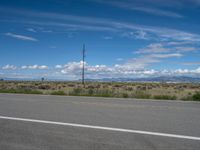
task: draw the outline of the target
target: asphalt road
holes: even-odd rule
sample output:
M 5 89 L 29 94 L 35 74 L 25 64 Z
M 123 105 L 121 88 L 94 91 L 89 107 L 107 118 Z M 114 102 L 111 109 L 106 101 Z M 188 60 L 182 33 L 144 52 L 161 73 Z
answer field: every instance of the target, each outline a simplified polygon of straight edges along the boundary
M 113 129 L 128 130 L 149 132 L 154 133 L 160 133 L 187 136 L 200 138 L 200 103 L 196 102 L 164 101 L 140 100 L 134 100 L 109 98 L 71 97 L 36 95 L 24 95 L 0 94 L 0 150 L 200 150 L 200 140 L 195 140 L 188 138 L 182 138 L 141 133 L 124 132 L 112 130 Z M 1 117 L 25 118 L 44 121 L 44 122 L 19 120 L 2 118 Z M 58 123 L 71 123 L 92 126 L 90 127 L 79 127 L 72 125 L 62 125 Z M 92 127 L 108 127 L 110 128 L 107 130 Z M 51 121 L 57 123 L 44 123 L 46 121 Z

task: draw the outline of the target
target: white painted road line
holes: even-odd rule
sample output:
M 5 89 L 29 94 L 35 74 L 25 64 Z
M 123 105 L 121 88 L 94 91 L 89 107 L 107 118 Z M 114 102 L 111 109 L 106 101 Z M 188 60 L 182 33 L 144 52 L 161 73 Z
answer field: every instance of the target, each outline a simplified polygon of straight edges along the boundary
M 103 130 L 115 131 L 122 132 L 133 133 L 147 135 L 161 136 L 166 137 L 176 138 L 192 140 L 196 140 L 200 141 L 200 137 L 189 136 L 173 134 L 164 133 L 156 132 L 143 131 L 139 130 L 135 130 L 119 128 L 106 127 L 100 126 L 86 125 L 82 124 L 68 123 L 60 122 L 50 121 L 40 120 L 32 119 L 22 118 L 10 117 L 4 116 L 0 116 L 0 119 L 12 120 L 19 121 L 30 122 L 37 123 L 50 124 L 57 125 L 68 126 L 84 128 L 96 129 Z

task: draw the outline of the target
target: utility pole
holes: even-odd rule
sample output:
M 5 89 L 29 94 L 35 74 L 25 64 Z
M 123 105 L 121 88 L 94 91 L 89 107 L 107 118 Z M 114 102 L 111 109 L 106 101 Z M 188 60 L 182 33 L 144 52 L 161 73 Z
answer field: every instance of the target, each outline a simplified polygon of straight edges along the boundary
M 85 44 L 83 44 L 82 57 L 82 83 L 85 88 Z

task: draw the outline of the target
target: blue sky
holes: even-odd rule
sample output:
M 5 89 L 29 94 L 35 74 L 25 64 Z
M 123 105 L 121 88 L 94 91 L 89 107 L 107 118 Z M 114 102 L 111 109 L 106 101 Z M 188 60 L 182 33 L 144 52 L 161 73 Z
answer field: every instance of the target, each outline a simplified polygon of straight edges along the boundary
M 200 14 L 200 0 L 122 0 L 45 0 L 41 1 L 31 0 L 0 0 L 0 77 L 21 78 L 39 78 L 44 77 L 50 79 L 79 79 L 81 74 L 81 52 L 83 43 L 86 44 L 86 78 L 108 78 L 127 77 L 132 78 L 162 76 L 200 76 L 200 19 L 198 19 Z

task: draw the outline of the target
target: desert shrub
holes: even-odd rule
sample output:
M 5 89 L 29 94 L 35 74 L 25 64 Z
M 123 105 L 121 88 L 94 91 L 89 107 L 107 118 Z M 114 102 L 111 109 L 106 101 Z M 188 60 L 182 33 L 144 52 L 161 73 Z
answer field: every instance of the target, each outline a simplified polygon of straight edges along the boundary
M 94 93 L 94 91 L 91 87 L 88 91 L 89 96 L 90 95 L 93 95 Z
M 28 89 L 0 89 L 0 92 L 3 93 L 13 93 L 26 94 L 43 94 L 41 91 Z
M 149 90 L 153 89 L 153 87 L 149 86 L 147 86 L 148 91 Z
M 49 85 L 40 85 L 39 84 L 38 89 L 48 90 L 52 87 Z
M 192 100 L 192 96 L 188 96 L 190 95 L 180 98 L 181 100 L 186 101 L 191 101 Z
M 124 98 L 128 98 L 130 96 L 126 93 L 123 93 L 122 96 Z
M 152 98 L 162 100 L 175 100 L 176 98 L 176 96 L 166 95 L 156 95 Z
M 196 101 L 200 101 L 200 92 L 195 93 L 192 97 L 192 100 Z
M 147 93 L 145 93 L 141 91 L 136 91 L 133 95 L 134 98 L 144 99 L 148 99 L 151 98 L 151 95 Z
M 87 88 L 92 89 L 94 89 L 96 87 L 92 85 L 88 85 Z
M 66 95 L 64 91 L 54 91 L 50 93 L 52 94 L 50 95 Z
M 114 87 L 118 88 L 123 86 L 124 85 L 116 84 L 115 83 Z
M 112 97 L 113 96 L 112 91 L 111 91 L 108 89 L 101 89 L 97 91 L 96 92 L 95 96 L 106 97 Z
M 43 92 L 36 90 L 26 90 L 28 89 L 25 90 L 21 93 L 28 94 L 43 94 Z
M 134 89 L 131 87 L 127 87 L 126 90 L 131 91 Z
M 81 95 L 82 93 L 82 89 L 80 88 L 74 88 L 72 92 L 69 93 L 69 95 Z
M 71 87 L 75 87 L 75 84 L 71 83 L 69 83 L 68 86 Z
M 66 85 L 62 85 L 62 88 L 66 88 L 67 86 Z
M 32 90 L 37 88 L 33 85 L 19 85 L 15 88 L 22 89 L 32 89 Z

